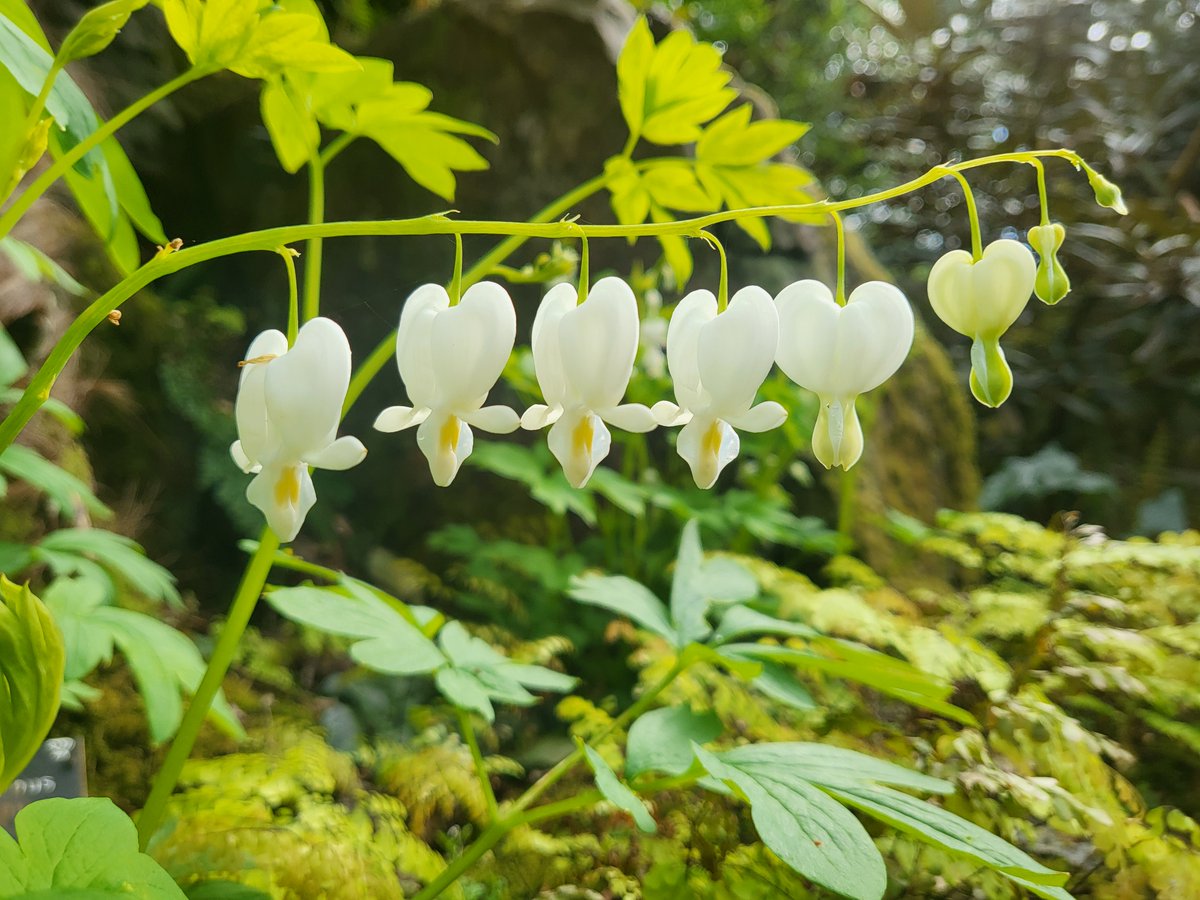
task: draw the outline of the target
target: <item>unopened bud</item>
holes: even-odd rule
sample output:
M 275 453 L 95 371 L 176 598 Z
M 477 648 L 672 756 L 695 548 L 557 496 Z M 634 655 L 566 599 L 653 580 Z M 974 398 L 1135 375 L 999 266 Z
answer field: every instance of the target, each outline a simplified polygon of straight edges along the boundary
M 1065 237 L 1065 227 L 1058 222 L 1031 228 L 1028 233 L 1028 241 L 1040 257 L 1035 282 L 1034 293 L 1040 300 L 1048 305 L 1054 305 L 1064 298 L 1070 290 L 1069 279 L 1057 258 L 1057 252 L 1062 245 Z
M 1104 207 L 1112 209 L 1121 215 L 1127 214 L 1128 210 L 1123 198 L 1120 188 L 1091 167 L 1084 164 L 1084 171 L 1094 192 L 1097 203 Z

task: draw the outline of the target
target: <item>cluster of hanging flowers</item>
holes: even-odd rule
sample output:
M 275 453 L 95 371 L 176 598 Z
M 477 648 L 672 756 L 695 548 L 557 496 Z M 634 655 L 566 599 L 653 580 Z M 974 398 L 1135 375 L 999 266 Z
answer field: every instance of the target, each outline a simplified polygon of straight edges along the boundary
M 513 350 L 517 321 L 509 294 L 496 282 L 475 283 L 456 304 L 443 286 L 428 283 L 416 289 L 403 306 L 396 338 L 396 360 L 411 406 L 390 406 L 378 414 L 374 429 L 390 433 L 413 427 L 436 485 L 449 486 L 473 448 L 473 428 L 496 434 L 549 428 L 548 445 L 572 486 L 582 488 L 611 449 L 610 426 L 633 433 L 680 426 L 676 447 L 700 488 L 710 488 L 739 452 L 739 432 L 763 432 L 782 426 L 788 412 L 777 402 L 754 402 L 774 364 L 799 386 L 816 394 L 821 402 L 812 440 L 813 455 L 827 468 L 854 466 L 863 452 L 864 438 L 855 407 L 856 398 L 886 382 L 904 362 L 914 341 L 914 316 L 908 299 L 896 286 L 876 280 L 859 285 L 844 301 L 821 282 L 803 279 L 773 297 L 759 286 L 742 287 L 725 306 L 708 290 L 695 290 L 679 300 L 666 331 L 666 363 L 676 396 L 649 406 L 624 402 L 639 346 L 641 325 L 634 291 L 618 277 L 605 277 L 583 292 L 570 284 L 557 284 L 544 295 L 532 327 L 534 371 L 545 402 L 519 413 L 506 405 L 485 405 Z M 357 438 L 336 436 L 350 377 L 351 351 L 344 332 L 328 318 L 306 322 L 291 348 L 281 331 L 265 331 L 252 341 L 243 363 L 235 413 L 239 437 L 230 451 L 242 471 L 255 474 L 246 494 L 282 541 L 292 541 L 316 498 L 308 468 L 347 469 L 361 462 L 367 450 Z M 1045 222 L 1028 233 L 1041 263 L 1026 244 L 1005 238 L 978 252 L 952 250 L 934 263 L 927 291 L 933 311 L 952 329 L 972 339 L 970 387 L 977 400 L 990 407 L 1000 406 L 1012 390 L 1012 376 L 999 342 L 1035 292 L 1047 304 L 1057 303 L 1070 287 L 1055 255 L 1063 240 L 1063 226 Z

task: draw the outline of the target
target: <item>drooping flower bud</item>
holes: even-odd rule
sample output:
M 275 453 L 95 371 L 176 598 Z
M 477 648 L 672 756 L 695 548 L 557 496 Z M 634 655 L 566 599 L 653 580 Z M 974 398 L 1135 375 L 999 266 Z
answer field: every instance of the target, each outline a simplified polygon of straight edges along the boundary
M 1097 203 L 1103 207 L 1112 209 L 1121 215 L 1126 215 L 1128 210 L 1119 187 L 1085 163 L 1083 169 L 1094 192 Z
M 1069 278 L 1057 258 L 1057 251 L 1062 246 L 1065 236 L 1065 227 L 1057 222 L 1046 225 L 1040 225 L 1030 229 L 1028 233 L 1028 241 L 1038 254 L 1039 258 L 1034 288 L 1035 296 L 1048 305 L 1054 305 L 1064 298 L 1070 290 Z

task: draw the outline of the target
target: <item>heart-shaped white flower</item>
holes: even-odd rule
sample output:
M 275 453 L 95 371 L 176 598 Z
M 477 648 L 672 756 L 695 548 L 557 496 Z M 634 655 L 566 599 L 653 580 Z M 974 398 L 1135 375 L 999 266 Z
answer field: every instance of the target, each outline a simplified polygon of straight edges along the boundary
M 301 328 L 290 350 L 285 336 L 277 330 L 264 331 L 251 342 L 241 374 L 235 409 L 239 439 L 230 448 L 235 463 L 245 472 L 257 474 L 246 490 L 247 499 L 263 512 L 268 524 L 282 542 L 293 541 L 316 497 L 308 466 L 342 471 L 360 463 L 368 451 L 355 437 L 335 438 L 350 377 L 351 351 L 345 335 L 337 324 L 326 318 L 313 318 Z
M 974 396 L 985 405 L 998 408 L 1007 398 L 1012 390 L 1012 376 L 998 339 L 1019 317 L 1034 290 L 1037 268 L 1032 252 L 1025 245 L 1013 240 L 1001 239 L 988 245 L 978 261 L 965 250 L 951 251 L 940 258 L 931 269 L 928 282 L 928 295 L 935 314 L 954 330 L 973 339 L 970 385 Z
M 397 365 L 413 406 L 395 406 L 384 409 L 373 424 L 378 431 L 393 432 L 418 425 L 417 443 L 428 461 L 436 485 L 448 486 L 473 448 L 472 425 L 492 433 L 508 433 L 519 427 L 518 413 L 506 406 L 483 406 L 488 394 L 499 378 L 515 343 L 516 316 L 508 293 L 498 284 L 482 281 L 470 287 L 453 307 L 443 286 L 429 283 L 416 289 L 404 304 L 396 339 Z
M 661 401 L 651 410 L 660 425 L 682 425 L 676 448 L 690 466 L 696 485 L 704 489 L 712 487 L 723 468 L 739 453 L 740 441 L 735 428 L 756 433 L 779 427 L 788 414 L 780 404 L 768 401 L 754 406 L 755 395 L 773 366 L 779 333 L 778 314 L 769 293 L 757 286 L 740 289 L 721 313 L 715 296 L 705 289 L 689 293 L 678 304 L 672 316 L 667 337 L 667 362 L 678 402 Z
M 636 299 L 628 285 L 613 276 L 597 281 L 581 305 L 574 285 L 560 284 L 551 289 L 542 300 L 532 328 L 532 343 L 535 372 L 546 403 L 530 407 L 521 418 L 521 426 L 532 431 L 552 424 L 547 442 L 570 482 L 576 489 L 585 485 L 597 465 L 607 456 L 612 441 L 605 422 L 627 431 L 644 432 L 652 430 L 656 424 L 649 408 L 641 404 L 622 404 L 638 349 L 639 321 Z
M 855 407 L 855 397 L 882 384 L 901 366 L 911 347 L 915 328 L 911 308 L 903 293 L 893 285 L 876 281 L 864 283 L 852 292 L 845 307 L 837 305 L 829 288 L 817 280 L 804 280 L 786 287 L 775 299 L 780 321 L 780 339 L 776 358 L 781 369 L 800 386 L 816 393 L 821 401 L 812 441 L 814 455 L 827 469 L 839 465 L 848 470 L 859 458 L 863 449 L 863 435 Z

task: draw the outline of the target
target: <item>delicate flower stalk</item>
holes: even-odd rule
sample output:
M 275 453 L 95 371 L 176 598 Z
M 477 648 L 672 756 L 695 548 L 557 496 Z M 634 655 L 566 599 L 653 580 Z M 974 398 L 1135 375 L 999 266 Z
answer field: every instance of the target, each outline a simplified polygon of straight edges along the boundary
M 676 305 L 667 334 L 667 361 L 677 402 L 661 401 L 651 409 L 655 419 L 662 426 L 683 425 L 676 442 L 679 455 L 688 462 L 696 485 L 703 489 L 711 488 L 724 468 L 737 457 L 741 444 L 736 429 L 758 433 L 781 426 L 788 414 L 778 402 L 754 403 L 755 395 L 773 366 L 779 337 L 779 319 L 771 296 L 759 286 L 739 289 L 724 311 L 718 312 L 718 299 L 707 289 L 691 292 Z
M 1034 286 L 1035 295 L 1046 305 L 1055 305 L 1070 292 L 1070 284 L 1068 276 L 1057 258 L 1057 253 L 1065 240 L 1065 227 L 1058 223 L 1047 223 L 1030 229 L 1028 233 L 1028 241 L 1039 257 Z
M 455 306 L 445 288 L 434 283 L 418 287 L 404 304 L 396 337 L 396 363 L 413 406 L 392 406 L 381 411 L 374 424 L 376 430 L 390 433 L 418 425 L 417 444 L 428 461 L 435 484 L 448 487 L 473 448 L 472 426 L 500 435 L 514 431 L 521 423 L 516 411 L 504 405 L 484 406 L 487 396 L 497 382 L 512 351 L 516 329 L 515 311 L 506 290 L 494 282 L 480 282 L 470 287 Z
M 335 437 L 350 377 L 351 349 L 342 328 L 327 318 L 313 318 L 301 328 L 290 350 L 284 333 L 274 330 L 263 331 L 251 342 L 241 374 L 235 409 L 238 437 L 231 447 L 231 456 L 244 473 L 256 473 L 246 492 L 247 500 L 264 514 L 268 524 L 283 543 L 294 539 L 317 498 L 308 467 L 345 471 L 361 462 L 368 451 L 356 437 Z
M 876 388 L 894 374 L 906 358 L 913 342 L 914 322 L 911 308 L 903 293 L 893 285 L 876 281 L 864 283 L 852 292 L 845 306 L 839 306 L 829 288 L 817 280 L 804 280 L 786 287 L 775 299 L 780 321 L 780 340 L 776 358 L 781 369 L 800 386 L 819 395 L 820 408 L 812 439 L 813 454 L 827 468 L 851 468 L 860 457 L 865 443 L 854 403 L 858 395 Z
M 639 322 L 636 298 L 627 284 L 616 277 L 599 279 L 581 304 L 576 287 L 567 283 L 555 286 L 544 297 L 533 324 L 532 341 L 535 372 L 546 403 L 531 406 L 521 418 L 521 427 L 531 431 L 550 425 L 549 446 L 573 487 L 584 487 L 597 466 L 610 452 L 611 437 L 605 423 L 632 432 L 649 432 L 657 425 L 650 409 L 641 404 L 622 404 L 638 349 Z
M 931 304 L 938 317 L 956 331 L 972 339 L 970 387 L 977 400 L 987 406 L 996 408 L 1010 396 L 1013 382 L 1012 374 L 998 340 L 1021 314 L 1034 290 L 1037 270 L 1032 252 L 1025 245 L 1013 240 L 1003 239 L 989 244 L 978 261 L 964 250 L 955 250 L 946 254 L 935 263 L 929 275 L 928 293 Z

